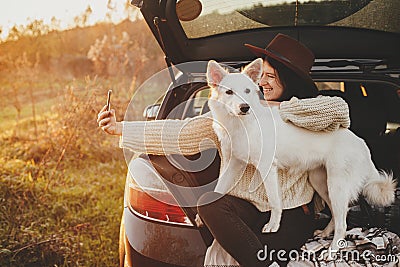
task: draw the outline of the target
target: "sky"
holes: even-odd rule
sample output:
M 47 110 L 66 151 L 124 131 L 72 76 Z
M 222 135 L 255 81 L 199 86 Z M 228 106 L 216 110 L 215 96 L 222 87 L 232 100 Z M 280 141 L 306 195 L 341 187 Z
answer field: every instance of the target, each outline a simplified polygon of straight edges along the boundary
M 108 0 L 10 0 L 0 0 L 0 25 L 3 30 L 1 37 L 3 38 L 7 35 L 8 29 L 15 25 L 24 25 L 35 19 L 43 19 L 46 24 L 50 24 L 51 19 L 53 16 L 60 20 L 62 28 L 66 28 L 72 25 L 73 21 L 73 18 L 83 13 L 89 5 L 93 11 L 90 18 L 89 23 L 93 24 L 98 21 L 104 20 L 107 10 L 108 12 L 107 5 Z M 124 17 L 123 8 L 125 0 L 113 0 L 112 5 L 117 9 L 113 14 L 113 20 L 117 21 L 123 17 Z M 137 7 L 132 6 L 132 10 Z
M 73 18 L 83 13 L 89 4 L 93 12 L 90 17 L 89 24 L 93 24 L 104 19 L 108 10 L 107 7 L 108 0 L 10 0 L 0 0 L 0 25 L 4 33 L 0 34 L 0 39 L 4 39 L 7 35 L 9 29 L 16 25 L 24 25 L 35 19 L 43 19 L 46 24 L 50 24 L 52 16 L 61 21 L 61 26 L 64 30 L 73 24 Z M 255 3 L 274 4 L 285 2 L 291 2 L 296 0 L 211 0 L 200 0 L 203 4 L 203 12 L 207 13 L 213 11 L 213 7 L 218 6 L 218 11 L 223 12 L 231 12 L 233 7 L 237 7 L 241 5 L 250 5 Z M 112 4 L 115 8 L 113 15 L 113 21 L 117 22 L 122 18 L 126 17 L 123 11 L 124 3 L 128 0 L 112 0 Z M 137 9 L 133 5 L 131 9 Z M 303 2 L 307 0 L 297 0 Z

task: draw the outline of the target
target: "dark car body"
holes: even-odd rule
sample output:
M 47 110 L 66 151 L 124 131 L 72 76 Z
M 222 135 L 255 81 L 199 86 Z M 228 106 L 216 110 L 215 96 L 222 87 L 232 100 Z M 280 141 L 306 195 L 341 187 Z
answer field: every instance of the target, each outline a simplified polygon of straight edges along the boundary
M 217 11 L 218 4 L 227 9 L 219 13 L 214 10 L 190 21 L 179 20 L 175 0 L 135 0 L 131 3 L 138 7 L 166 56 L 166 65 L 177 70 L 170 72 L 170 83 L 160 102 L 149 107 L 157 112 L 147 111 L 147 117 L 159 120 L 168 118 L 183 119 L 204 113 L 205 101 L 198 101 L 201 96 L 206 96 L 207 84 L 204 76 L 207 61 L 213 59 L 233 68 L 240 68 L 255 57 L 243 44 L 249 43 L 263 48 L 279 32 L 300 40 L 314 52 L 316 59 L 311 75 L 323 94 L 342 97 L 350 104 L 351 130 L 366 140 L 377 168 L 393 172 L 395 177 L 400 176 L 400 25 L 386 28 L 367 21 L 364 28 L 357 18 L 367 19 L 366 15 L 375 15 L 371 19 L 378 20 L 376 1 L 361 0 L 335 1 L 345 3 L 336 15 L 327 16 L 332 9 L 328 6 L 332 1 L 311 1 L 287 7 L 286 11 L 278 5 L 264 6 L 258 1 L 248 1 L 250 7 L 239 9 L 232 7 L 237 1 L 233 1 L 230 7 L 222 6 L 223 1 L 202 1 L 205 8 L 213 2 Z M 218 175 L 220 160 L 215 151 L 205 151 L 203 155 L 214 155 L 208 167 L 197 171 L 189 171 L 178 166 L 195 163 L 199 155 L 187 157 L 173 154 L 169 157 L 152 155 L 140 155 L 143 165 L 133 166 L 135 172 L 129 171 L 125 190 L 124 213 L 121 225 L 120 243 L 121 253 L 121 265 L 138 267 L 155 266 L 184 266 L 188 267 L 203 266 L 205 251 L 212 241 L 212 236 L 206 227 L 198 228 L 195 222 L 196 208 L 194 204 L 201 194 L 196 188 L 203 185 L 203 191 L 212 190 Z M 348 225 L 379 226 L 385 227 L 400 234 L 399 194 L 396 203 L 390 207 L 383 209 L 362 205 L 356 206 L 348 217 Z M 214 20 L 228 16 L 244 16 L 245 24 L 224 30 L 223 24 L 217 25 Z M 400 18 L 400 3 L 394 2 L 387 8 Z M 157 173 L 140 170 L 146 166 L 146 162 L 150 162 Z M 189 189 L 183 194 L 173 186 L 178 185 Z M 206 19 L 212 17 L 216 26 L 205 24 Z M 128 165 L 132 157 L 129 151 L 125 151 Z M 297 14 L 292 18 L 288 17 L 293 7 Z M 171 163 L 171 156 L 178 165 Z M 201 62 L 193 65 L 186 62 Z M 268 20 L 262 15 L 269 14 Z M 161 176 L 164 182 L 159 181 Z

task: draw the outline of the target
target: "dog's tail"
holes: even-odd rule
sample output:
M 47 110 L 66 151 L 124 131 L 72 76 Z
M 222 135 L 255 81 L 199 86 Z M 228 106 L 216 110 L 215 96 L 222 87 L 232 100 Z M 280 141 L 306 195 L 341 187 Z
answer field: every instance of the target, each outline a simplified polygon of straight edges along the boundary
M 379 171 L 378 175 L 368 181 L 365 185 L 363 190 L 363 194 L 367 199 L 370 204 L 374 204 L 380 206 L 389 206 L 394 202 L 395 198 L 396 183 L 394 179 L 392 173 L 387 173 L 383 171 Z

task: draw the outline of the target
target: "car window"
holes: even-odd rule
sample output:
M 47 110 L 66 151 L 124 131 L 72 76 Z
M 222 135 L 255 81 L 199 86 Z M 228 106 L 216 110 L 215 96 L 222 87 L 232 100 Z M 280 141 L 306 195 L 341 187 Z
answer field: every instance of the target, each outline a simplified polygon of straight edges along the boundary
M 254 0 L 250 1 L 234 0 L 229 1 L 221 0 L 202 0 L 202 8 L 200 16 L 191 20 L 181 20 L 181 24 L 188 38 L 196 38 L 229 32 L 250 29 L 283 26 L 300 26 L 307 25 L 352 27 L 378 30 L 392 32 L 400 33 L 400 6 L 397 0 L 343 0 L 339 1 L 325 0 L 294 0 L 290 1 L 284 0 Z
M 184 118 L 192 117 L 200 115 L 205 113 L 209 111 L 208 104 L 208 99 L 210 91 L 210 87 L 205 87 L 200 90 L 196 92 L 186 101 L 184 114 L 183 117 Z
M 398 92 L 399 88 L 393 85 L 380 82 L 352 81 L 327 81 L 316 83 L 322 95 L 338 96 L 343 98 L 349 105 L 351 124 L 351 129 L 356 133 L 363 137 L 367 138 L 400 131 L 400 98 Z

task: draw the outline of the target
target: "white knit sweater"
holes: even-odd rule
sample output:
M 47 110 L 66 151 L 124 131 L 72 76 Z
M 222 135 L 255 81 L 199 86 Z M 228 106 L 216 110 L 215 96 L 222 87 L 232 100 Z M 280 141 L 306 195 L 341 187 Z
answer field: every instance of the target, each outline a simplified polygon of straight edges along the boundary
M 176 154 L 192 155 L 209 148 L 219 148 L 218 139 L 212 127 L 212 121 L 211 112 L 200 116 L 183 120 L 163 120 L 143 122 L 123 122 L 123 128 L 120 146 L 137 152 L 159 155 Z M 349 110 L 346 102 L 338 97 L 320 96 L 312 99 L 298 99 L 294 97 L 289 101 L 282 102 L 280 106 L 280 115 L 283 120 L 313 131 L 332 131 L 342 127 L 350 127 Z M 309 183 L 307 172 L 297 176 L 289 176 L 288 170 L 278 170 L 279 177 L 282 193 L 283 208 L 288 209 L 298 207 L 311 201 L 314 193 L 313 189 Z M 260 185 L 257 190 L 251 193 L 249 191 L 249 186 L 252 179 L 261 179 L 259 173 L 253 165 L 248 165 L 238 183 L 228 194 L 244 199 L 252 203 L 261 211 L 269 211 L 268 200 L 264 187 Z

